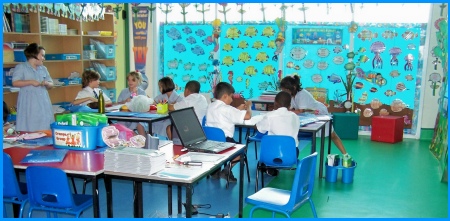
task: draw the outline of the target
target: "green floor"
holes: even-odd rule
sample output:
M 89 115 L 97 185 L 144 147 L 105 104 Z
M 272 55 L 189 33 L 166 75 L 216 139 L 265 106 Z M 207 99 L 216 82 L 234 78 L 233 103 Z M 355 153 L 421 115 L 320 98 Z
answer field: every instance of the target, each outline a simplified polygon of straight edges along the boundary
M 313 195 L 313 199 L 316 209 L 319 218 L 367 217 L 422 218 L 448 218 L 448 184 L 440 182 L 441 172 L 437 161 L 428 149 L 429 141 L 422 141 L 411 139 L 404 139 L 401 143 L 394 144 L 371 142 L 369 136 L 359 136 L 359 140 L 343 140 L 345 147 L 357 163 L 353 184 L 345 184 L 340 181 L 341 175 L 339 171 L 337 183 L 329 183 L 324 180 L 316 179 Z M 289 189 L 292 182 L 293 171 L 282 171 L 279 176 L 274 179 L 267 185 L 278 188 Z M 313 217 L 309 204 L 305 205 L 293 213 L 292 217 L 298 218 L 303 217 L 309 218 Z M 254 217 L 271 217 L 271 213 L 261 210 L 255 212 Z M 251 206 L 247 204 L 244 209 L 244 217 L 248 217 Z M 336 147 L 332 147 L 332 153 L 339 153 Z M 300 157 L 307 155 L 304 151 Z

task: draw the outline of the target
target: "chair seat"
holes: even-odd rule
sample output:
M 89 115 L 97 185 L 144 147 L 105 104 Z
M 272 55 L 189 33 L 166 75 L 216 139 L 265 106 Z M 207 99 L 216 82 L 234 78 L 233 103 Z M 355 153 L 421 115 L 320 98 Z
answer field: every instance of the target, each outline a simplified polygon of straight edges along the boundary
M 258 204 L 260 205 L 263 204 L 283 206 L 287 204 L 289 200 L 291 192 L 291 191 L 266 187 L 255 193 L 247 197 L 246 200 L 247 203 Z

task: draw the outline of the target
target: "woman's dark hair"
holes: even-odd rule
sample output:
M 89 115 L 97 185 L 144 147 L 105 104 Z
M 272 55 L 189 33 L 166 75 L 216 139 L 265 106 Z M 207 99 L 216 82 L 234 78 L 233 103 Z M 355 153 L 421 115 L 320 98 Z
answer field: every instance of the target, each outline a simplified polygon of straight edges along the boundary
M 221 82 L 217 84 L 214 90 L 214 98 L 217 99 L 221 99 L 222 96 L 226 94 L 229 95 L 230 95 L 236 92 L 235 91 L 232 85 L 226 82 Z
M 26 47 L 24 51 L 25 56 L 27 59 L 28 60 L 32 58 L 38 59 L 37 55 L 38 56 L 41 50 L 45 50 L 45 48 L 41 46 L 40 46 L 36 43 L 32 43 Z
M 91 81 L 100 79 L 100 74 L 98 72 L 91 70 L 85 70 L 82 75 L 82 88 L 88 86 Z
M 300 87 L 303 85 L 300 83 L 300 79 L 298 75 L 295 75 L 291 76 L 287 76 L 282 79 L 280 83 L 280 88 L 282 88 L 286 89 L 290 92 L 292 96 L 295 96 L 297 92 L 301 91 L 304 88 Z
M 164 94 L 168 92 L 170 92 L 174 90 L 175 89 L 175 85 L 172 79 L 168 77 L 162 77 L 158 82 L 162 89 L 161 93 Z

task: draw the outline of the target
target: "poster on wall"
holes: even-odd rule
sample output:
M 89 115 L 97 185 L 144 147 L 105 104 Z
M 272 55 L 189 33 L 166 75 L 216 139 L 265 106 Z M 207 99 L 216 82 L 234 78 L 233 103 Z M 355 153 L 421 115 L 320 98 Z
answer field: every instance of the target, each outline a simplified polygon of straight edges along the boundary
M 323 44 L 330 45 L 342 45 L 342 34 L 343 30 L 335 28 L 327 27 L 311 27 L 307 28 L 292 28 L 292 45 L 299 44 L 306 44 L 325 45 Z
M 230 83 L 235 89 L 236 93 L 247 99 L 259 96 L 263 91 L 270 90 L 275 90 L 276 85 L 279 77 L 278 62 L 273 60 L 272 57 L 276 49 L 275 39 L 275 35 L 278 28 L 275 24 L 249 24 L 247 25 L 229 24 L 222 27 L 221 52 L 221 68 L 223 75 L 223 81 Z
M 302 87 L 309 91 L 315 99 L 323 103 L 328 107 L 335 104 L 338 108 L 340 103 L 345 100 L 345 89 L 341 79 L 341 75 L 345 79 L 346 72 L 344 66 L 347 61 L 346 55 L 348 51 L 349 37 L 347 28 L 343 26 L 323 26 L 319 27 L 310 25 L 312 26 L 294 26 L 288 27 L 286 36 L 291 36 L 287 43 L 284 52 L 283 66 L 285 75 L 297 75 L 301 78 Z
M 136 16 L 132 16 L 133 36 L 133 48 L 135 68 L 138 71 L 142 74 L 143 80 L 140 86 L 145 92 L 148 86 L 148 80 L 150 78 L 146 75 L 145 70 L 147 55 L 148 49 L 147 45 L 148 31 L 147 33 L 148 27 L 148 6 L 138 6 L 138 11 Z
M 354 101 L 364 116 L 360 120 L 360 125 L 371 125 L 371 116 L 384 115 L 404 116 L 404 126 L 409 129 L 414 124 L 413 119 L 413 111 L 415 103 L 416 85 L 416 81 L 418 73 L 419 57 L 420 35 L 421 31 L 420 27 L 398 26 L 387 26 L 378 25 L 377 27 L 373 26 L 360 26 L 355 34 L 354 50 L 356 54 L 354 61 L 356 65 L 355 71 L 356 75 L 354 91 Z
M 162 29 L 164 37 L 164 48 L 163 71 L 164 76 L 172 78 L 176 86 L 176 90 L 178 93 L 182 93 L 187 82 L 191 80 L 196 80 L 201 84 L 200 92 L 205 93 L 210 93 L 212 87 L 211 85 L 214 78 L 213 74 L 214 68 L 210 57 L 210 53 L 214 48 L 213 43 L 208 36 L 211 36 L 212 30 L 212 25 L 198 25 L 194 24 L 184 25 L 164 25 Z

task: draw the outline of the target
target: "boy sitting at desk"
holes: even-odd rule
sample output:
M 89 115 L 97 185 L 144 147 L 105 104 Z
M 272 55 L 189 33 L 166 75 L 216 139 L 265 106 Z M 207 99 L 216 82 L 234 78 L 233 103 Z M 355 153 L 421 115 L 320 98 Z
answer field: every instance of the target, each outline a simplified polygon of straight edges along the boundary
M 208 103 L 206 99 L 203 95 L 199 94 L 200 90 L 200 83 L 197 81 L 193 80 L 188 82 L 187 82 L 185 87 L 184 94 L 184 99 L 173 104 L 169 104 L 168 107 L 169 111 L 172 111 L 189 107 L 194 107 L 194 110 L 199 120 L 200 123 L 206 114 Z
M 233 94 L 235 91 L 232 85 L 228 83 L 224 82 L 219 82 L 216 86 L 214 94 L 215 101 L 209 105 L 206 115 L 206 126 L 221 128 L 224 132 L 226 136 L 226 141 L 229 142 L 237 143 L 233 138 L 235 130 L 235 124 L 243 124 L 245 120 L 249 120 L 251 117 L 251 103 L 252 102 L 248 101 L 244 104 L 242 104 L 236 108 L 230 105 L 233 100 Z M 219 170 L 213 173 L 212 177 L 216 179 L 220 176 L 220 177 L 227 180 L 228 174 L 229 166 L 234 167 L 240 158 L 237 157 L 221 171 Z M 237 180 L 231 172 L 229 175 L 229 182 L 236 182 Z
M 281 90 L 290 93 L 292 99 L 291 103 L 292 111 L 297 114 L 305 112 L 307 110 L 314 110 L 314 114 L 329 115 L 328 110 L 326 106 L 320 102 L 314 99 L 314 98 L 307 90 L 303 89 L 300 80 L 299 76 L 294 75 L 285 77 L 281 80 L 280 85 Z M 350 158 L 350 156 L 347 152 L 340 138 L 334 131 L 332 126 L 332 131 L 330 135 L 333 142 L 336 146 L 341 152 L 345 158 Z M 329 130 L 329 124 L 326 124 L 326 137 Z
M 274 110 L 265 114 L 261 121 L 257 122 L 256 126 L 259 132 L 264 133 L 268 132 L 268 135 L 284 135 L 293 137 L 295 141 L 297 148 L 297 158 L 299 154 L 298 145 L 298 131 L 300 127 L 300 120 L 298 116 L 293 112 L 289 110 L 291 103 L 291 96 L 288 92 L 281 91 L 276 95 L 274 103 Z M 268 175 L 275 176 L 279 173 L 276 169 L 268 169 L 266 172 Z

